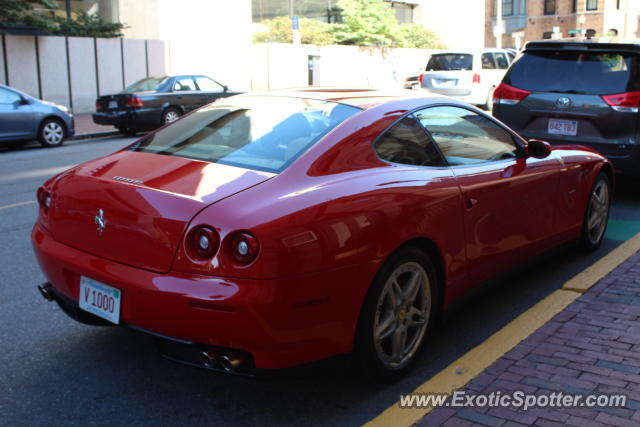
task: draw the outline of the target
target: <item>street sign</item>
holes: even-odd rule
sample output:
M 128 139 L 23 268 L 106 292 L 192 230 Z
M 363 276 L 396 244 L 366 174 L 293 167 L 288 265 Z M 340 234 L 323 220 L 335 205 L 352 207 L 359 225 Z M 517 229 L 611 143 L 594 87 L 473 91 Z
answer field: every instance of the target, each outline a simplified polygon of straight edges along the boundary
M 291 18 L 292 30 L 294 30 L 295 31 L 300 29 L 299 24 L 299 20 L 298 16 L 292 16 Z

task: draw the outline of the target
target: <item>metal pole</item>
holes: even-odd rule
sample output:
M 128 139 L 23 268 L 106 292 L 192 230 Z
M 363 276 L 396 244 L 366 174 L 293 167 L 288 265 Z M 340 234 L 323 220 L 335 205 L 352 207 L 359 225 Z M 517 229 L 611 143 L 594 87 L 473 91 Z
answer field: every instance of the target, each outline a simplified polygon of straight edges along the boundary
M 501 49 L 502 47 L 502 27 L 503 23 L 502 18 L 502 0 L 496 0 L 496 48 Z
M 70 20 L 71 18 L 71 0 L 65 0 L 65 4 L 66 10 L 67 19 Z
M 292 16 L 294 15 L 293 0 L 289 0 L 289 15 Z

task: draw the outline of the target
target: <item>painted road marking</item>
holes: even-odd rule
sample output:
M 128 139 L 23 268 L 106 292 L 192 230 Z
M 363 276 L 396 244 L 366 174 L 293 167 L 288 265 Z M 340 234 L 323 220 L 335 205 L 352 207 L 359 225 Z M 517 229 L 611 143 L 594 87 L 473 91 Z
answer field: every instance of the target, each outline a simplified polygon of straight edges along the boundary
M 606 256 L 565 283 L 562 288 L 552 293 L 491 336 L 414 390 L 413 393 L 445 393 L 449 394 L 465 385 L 510 350 L 563 310 L 607 274 L 640 249 L 640 233 L 612 251 Z M 427 408 L 400 408 L 398 401 L 375 418 L 364 425 L 368 427 L 387 426 L 409 426 L 418 421 L 433 409 Z
M 7 205 L 3 206 L 0 206 L 0 210 L 8 209 L 10 208 L 22 206 L 32 204 L 37 202 L 35 200 L 31 200 L 29 201 L 21 202 Z

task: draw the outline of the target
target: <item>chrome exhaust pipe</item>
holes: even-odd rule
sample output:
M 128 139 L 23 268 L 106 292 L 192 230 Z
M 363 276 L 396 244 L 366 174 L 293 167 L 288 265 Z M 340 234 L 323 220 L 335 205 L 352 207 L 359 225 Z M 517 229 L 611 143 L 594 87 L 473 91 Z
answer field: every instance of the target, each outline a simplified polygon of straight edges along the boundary
M 208 368 L 212 368 L 216 367 L 218 353 L 213 351 L 202 351 L 200 354 L 200 360 L 203 365 Z
M 228 354 L 225 354 L 218 356 L 217 361 L 220 366 L 227 372 L 231 373 L 236 371 L 244 362 L 244 358 L 240 355 L 234 354 L 226 355 Z
M 55 300 L 55 294 L 53 293 L 52 286 L 49 282 L 39 285 L 38 284 L 38 289 L 43 298 L 44 298 L 48 301 L 52 301 Z

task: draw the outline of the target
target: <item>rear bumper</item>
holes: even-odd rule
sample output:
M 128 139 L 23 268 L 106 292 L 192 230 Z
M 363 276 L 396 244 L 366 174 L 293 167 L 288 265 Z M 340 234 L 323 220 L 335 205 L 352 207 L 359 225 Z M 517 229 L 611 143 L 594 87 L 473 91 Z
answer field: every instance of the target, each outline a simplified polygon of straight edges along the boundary
M 42 270 L 57 294 L 77 304 L 80 276 L 86 276 L 120 289 L 122 294 L 120 318 L 122 323 L 160 335 L 199 344 L 234 349 L 250 353 L 257 369 L 276 369 L 298 365 L 351 351 L 361 301 L 325 294 L 338 277 L 346 285 L 357 286 L 368 278 L 373 269 L 356 266 L 293 278 L 266 280 L 237 279 L 203 276 L 172 272 L 165 274 L 151 272 L 100 258 L 59 243 L 38 222 L 31 233 L 35 253 Z
M 154 109 L 141 109 L 137 110 L 121 110 L 105 112 L 97 112 L 92 115 L 94 123 L 101 125 L 109 125 L 117 127 L 124 127 L 140 129 L 154 129 L 160 126 L 160 120 L 161 112 Z
M 591 148 L 595 150 L 610 160 L 616 172 L 631 177 L 640 177 L 640 144 L 618 144 L 610 142 L 608 143 L 595 143 L 576 140 L 576 138 L 554 139 L 549 138 L 547 134 L 537 134 L 533 133 L 519 132 L 521 136 L 527 139 L 541 139 L 547 141 L 553 145 L 580 145 Z

